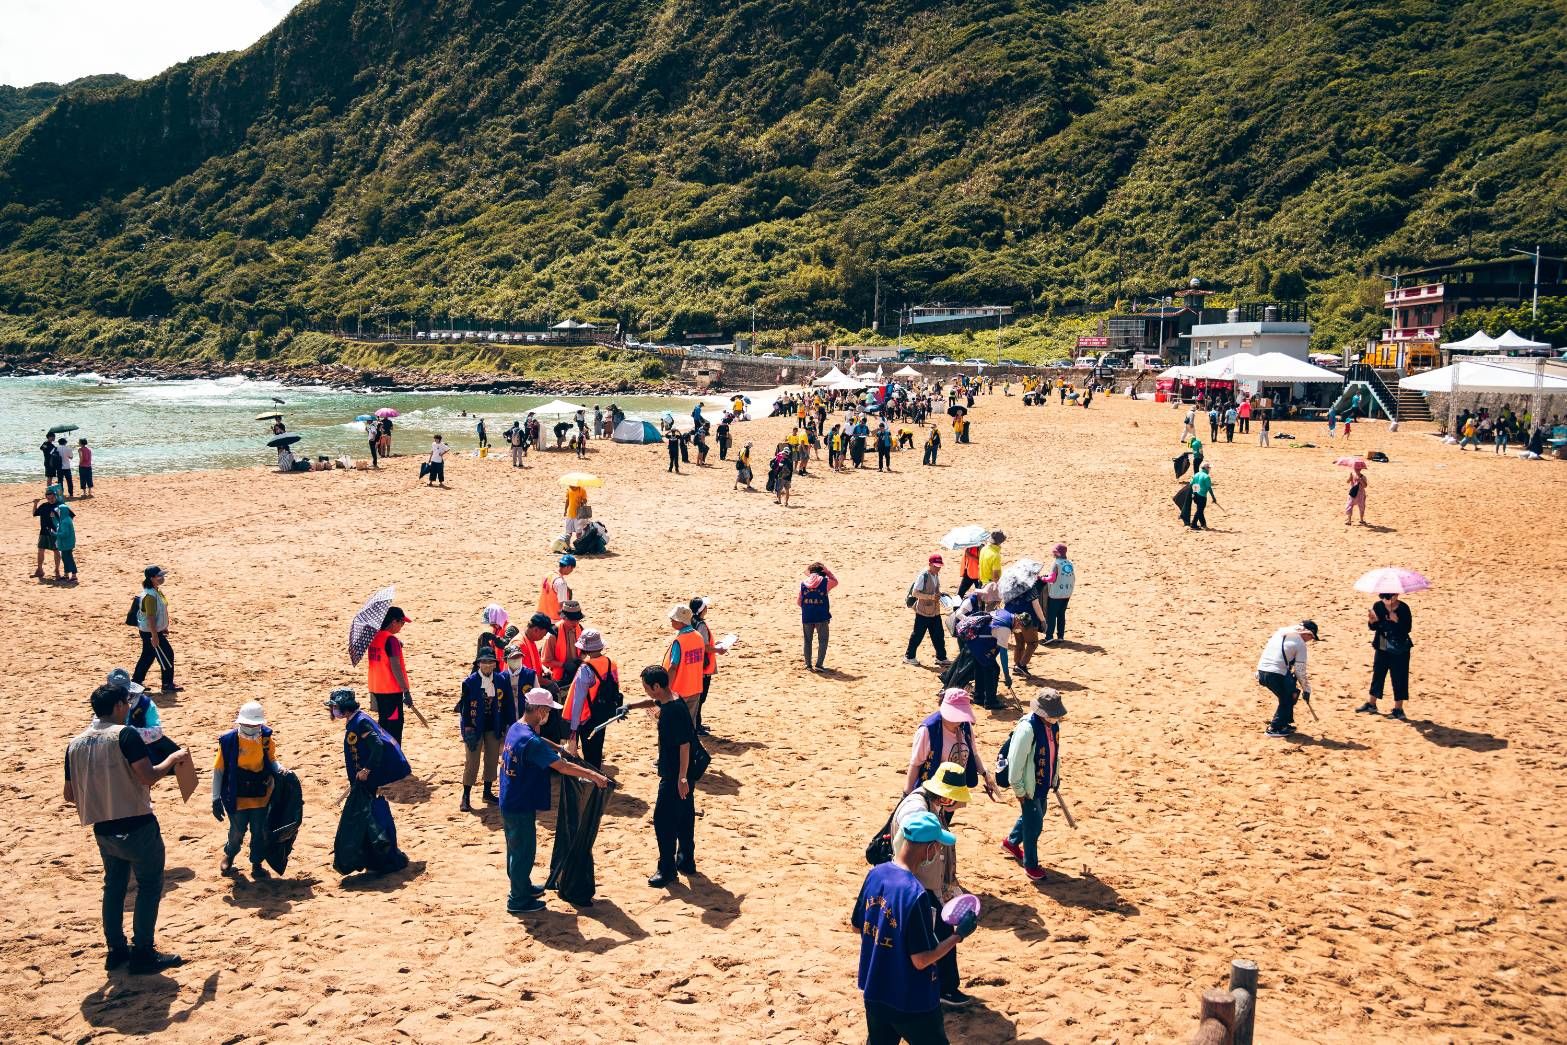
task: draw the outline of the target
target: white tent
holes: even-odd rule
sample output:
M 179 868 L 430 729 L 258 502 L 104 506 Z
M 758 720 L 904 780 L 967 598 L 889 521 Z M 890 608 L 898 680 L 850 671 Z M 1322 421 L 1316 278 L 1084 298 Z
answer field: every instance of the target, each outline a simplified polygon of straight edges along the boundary
M 1443 351 L 1456 352 L 1493 352 L 1497 350 L 1498 346 L 1496 339 L 1490 337 L 1483 330 L 1479 330 L 1469 337 L 1457 342 L 1449 342 L 1443 343 L 1439 346 Z
M 1400 388 L 1424 392 L 1444 392 L 1495 393 L 1531 394 L 1536 391 L 1536 379 L 1540 378 L 1539 391 L 1547 395 L 1567 395 L 1567 366 L 1543 359 L 1533 361 L 1507 358 L 1464 360 L 1399 381 Z
M 568 318 L 550 327 L 554 330 L 588 330 L 597 329 L 593 323 L 581 322 Z
M 1241 381 L 1260 383 L 1344 383 L 1342 376 L 1282 353 L 1271 352 L 1258 355 L 1250 353 L 1238 353 L 1187 368 L 1185 374 L 1173 375 L 1167 370 L 1162 376 L 1180 376 L 1186 379 Z
M 557 399 L 538 407 L 531 408 L 528 412 L 539 415 L 560 415 L 569 414 L 573 415 L 580 410 L 587 410 L 588 408 L 559 399 Z
M 894 372 L 891 376 L 896 379 L 901 378 L 918 379 L 923 377 L 921 372 L 909 365 L 907 365 Z
M 847 375 L 840 374 L 837 378 L 830 383 L 825 383 L 821 380 L 815 381 L 816 385 L 830 391 L 854 391 L 866 388 L 865 383 Z
M 1190 378 L 1191 366 L 1176 365 L 1165 370 L 1158 375 L 1158 380 L 1184 380 Z
M 834 365 L 824 374 L 812 381 L 813 385 L 823 387 L 832 385 L 836 382 L 846 379 L 847 376 Z
M 1513 329 L 1509 329 L 1496 339 L 1497 348 L 1504 351 L 1513 350 L 1522 350 L 1531 351 L 1548 350 L 1552 347 L 1546 343 L 1533 341 L 1518 335 Z

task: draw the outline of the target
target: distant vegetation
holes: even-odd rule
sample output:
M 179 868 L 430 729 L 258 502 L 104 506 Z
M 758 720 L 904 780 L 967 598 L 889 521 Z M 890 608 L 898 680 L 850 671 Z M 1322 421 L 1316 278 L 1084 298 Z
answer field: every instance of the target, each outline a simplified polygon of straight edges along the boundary
M 1310 299 L 1324 348 L 1376 331 L 1382 320 L 1378 272 L 1401 263 L 1499 253 L 1507 243 L 1559 240 L 1567 212 L 1567 24 L 1556 0 L 1296 0 L 1211 4 L 1155 0 L 588 1 L 308 0 L 250 51 L 185 63 L 149 81 L 67 96 L 0 144 L 0 311 L 32 339 L 41 324 L 78 346 L 238 358 L 288 353 L 307 327 L 451 318 L 459 325 L 613 315 L 635 333 L 749 329 L 753 308 L 763 330 L 866 337 L 878 299 L 889 322 L 895 305 L 937 300 L 1015 304 L 1033 314 L 988 349 L 1024 360 L 1060 352 L 1083 322 L 1076 304 L 1152 295 L 1197 275 L 1216 288 Z M 992 332 L 936 350 L 984 355 Z
M 106 74 L 80 78 L 63 85 L 45 82 L 23 87 L 0 85 L 0 138 L 3 138 L 51 105 L 66 92 L 93 90 L 115 87 L 128 82 L 128 78 L 117 74 Z

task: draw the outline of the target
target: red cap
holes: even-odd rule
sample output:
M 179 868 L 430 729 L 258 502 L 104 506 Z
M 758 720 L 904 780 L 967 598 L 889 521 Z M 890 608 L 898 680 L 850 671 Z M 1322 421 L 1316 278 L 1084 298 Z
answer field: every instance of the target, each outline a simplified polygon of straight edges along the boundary
M 938 554 L 934 554 L 929 557 L 928 562 L 931 564 L 944 564 L 944 560 L 942 556 Z

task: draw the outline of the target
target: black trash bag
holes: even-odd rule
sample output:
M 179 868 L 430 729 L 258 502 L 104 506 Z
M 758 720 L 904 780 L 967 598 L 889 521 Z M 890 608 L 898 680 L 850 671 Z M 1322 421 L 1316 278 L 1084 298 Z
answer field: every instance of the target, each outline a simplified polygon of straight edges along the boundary
M 334 869 L 345 876 L 362 870 L 381 873 L 399 869 L 407 864 L 407 858 L 397 848 L 396 830 L 387 801 L 361 785 L 354 784 L 345 803 L 334 843 Z
M 575 904 L 588 904 L 595 898 L 596 884 L 593 850 L 603 813 L 606 791 L 585 780 L 556 773 L 560 788 L 550 874 L 544 887 L 555 890 L 562 899 Z M 576 765 L 587 765 L 580 760 L 563 755 Z
M 978 675 L 978 665 L 966 645 L 960 643 L 960 650 L 957 656 L 941 677 L 942 689 L 960 687 L 976 680 Z
M 275 775 L 273 790 L 268 803 L 267 829 L 263 860 L 279 874 L 284 874 L 302 821 L 303 804 L 301 788 L 297 777 L 293 772 L 285 771 Z
M 1191 454 L 1189 452 L 1181 454 L 1173 459 L 1172 463 L 1176 480 L 1182 478 L 1189 469 L 1191 465 Z

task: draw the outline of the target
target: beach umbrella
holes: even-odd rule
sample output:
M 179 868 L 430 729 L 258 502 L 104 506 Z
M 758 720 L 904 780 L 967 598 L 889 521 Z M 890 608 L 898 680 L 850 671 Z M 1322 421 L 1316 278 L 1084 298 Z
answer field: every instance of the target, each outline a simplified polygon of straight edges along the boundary
M 274 448 L 278 448 L 291 445 L 299 441 L 302 437 L 296 434 L 288 434 L 275 437 L 267 442 L 267 446 Z
M 258 421 L 277 420 L 281 420 L 283 416 L 281 413 L 264 413 L 256 416 L 254 420 Z
M 356 614 L 350 626 L 348 640 L 348 653 L 351 665 L 356 665 L 364 655 L 375 635 L 380 629 L 395 598 L 395 585 L 388 585 L 371 596 Z
M 977 525 L 968 525 L 955 528 L 943 536 L 939 542 L 941 546 L 950 550 L 956 550 L 982 546 L 989 540 L 990 530 L 985 527 Z
M 276 397 L 271 397 L 272 402 L 278 405 L 287 405 L 283 399 Z
M 373 420 L 372 415 L 366 414 L 360 414 L 355 417 L 353 421 L 360 423 L 367 422 Z
M 78 430 L 78 426 L 74 424 L 64 424 L 54 426 L 48 429 L 47 434 L 52 436 L 59 434 Z
M 400 412 L 393 408 L 385 407 L 375 411 L 376 418 L 394 418 L 400 416 Z
M 569 472 L 562 475 L 558 480 L 561 485 L 567 487 L 603 487 L 603 480 L 599 477 L 590 473 L 582 472 Z
M 952 405 L 947 409 L 947 414 L 954 417 L 964 415 L 967 413 L 967 408 L 960 405 Z
M 1011 602 L 1028 594 L 1044 569 L 1043 564 L 1029 559 L 1019 559 L 1004 570 L 998 582 L 998 590 L 1003 603 Z
M 1417 571 L 1400 567 L 1382 567 L 1368 572 L 1359 578 L 1354 585 L 1355 590 L 1368 593 L 1391 593 L 1406 594 L 1428 590 L 1430 585 L 1427 579 Z
M 1348 456 L 1341 457 L 1335 461 L 1335 465 L 1349 468 L 1353 468 L 1357 465 L 1364 466 L 1366 462 L 1363 458 L 1357 457 Z

